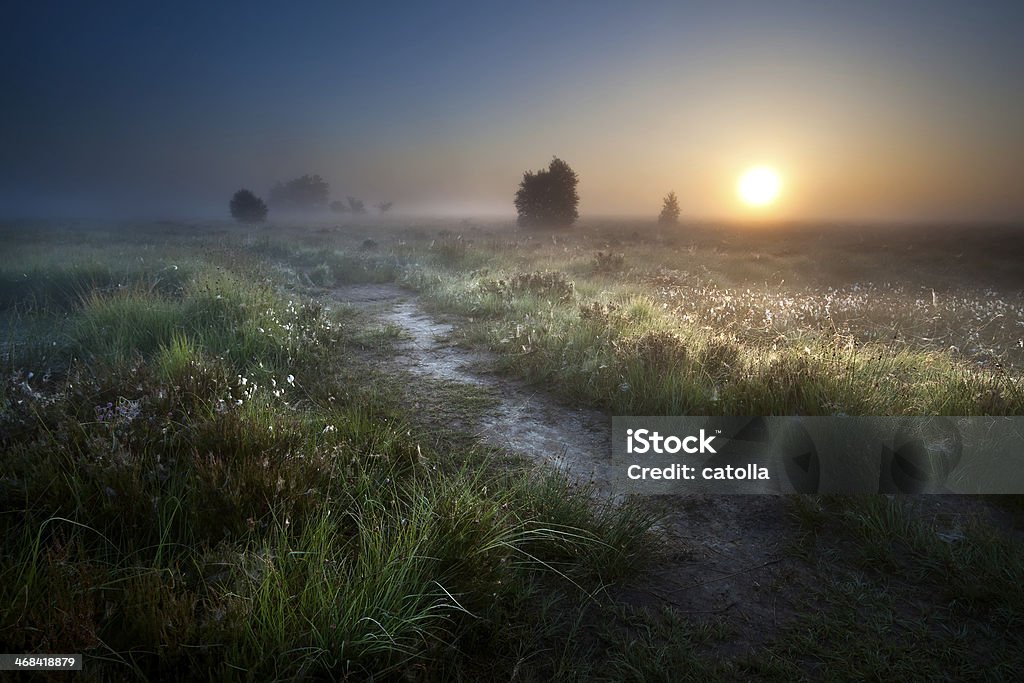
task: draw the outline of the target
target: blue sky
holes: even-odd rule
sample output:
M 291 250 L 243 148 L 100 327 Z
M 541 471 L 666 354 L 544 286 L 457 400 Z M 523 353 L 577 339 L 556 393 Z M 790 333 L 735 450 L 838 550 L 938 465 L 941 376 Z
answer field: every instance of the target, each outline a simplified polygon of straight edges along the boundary
M 453 213 L 512 212 L 511 198 L 523 170 L 542 166 L 557 153 L 581 175 L 582 214 L 656 212 L 661 195 L 675 189 L 688 216 L 742 218 L 733 190 L 735 177 L 750 164 L 769 163 L 783 175 L 786 192 L 773 210 L 778 217 L 842 219 L 1017 219 L 1024 214 L 1024 3 L 903 2 L 659 3 L 57 3 L 33 2 L 5 8 L 1 43 L 4 102 L 0 115 L 0 213 L 141 212 L 188 214 L 219 210 L 238 186 L 264 193 L 274 181 L 309 172 L 324 175 L 336 195 L 395 201 L 398 208 Z

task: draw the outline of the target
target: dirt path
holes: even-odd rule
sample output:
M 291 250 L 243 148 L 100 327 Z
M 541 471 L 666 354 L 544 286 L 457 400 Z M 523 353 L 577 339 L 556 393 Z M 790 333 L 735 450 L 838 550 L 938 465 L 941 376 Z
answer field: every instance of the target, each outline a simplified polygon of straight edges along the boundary
M 667 559 L 617 595 L 629 604 L 656 608 L 667 603 L 697 618 L 726 618 L 745 649 L 770 639 L 776 628 L 793 610 L 790 596 L 798 583 L 793 574 L 807 572 L 783 553 L 793 530 L 781 496 L 714 496 L 697 494 L 650 501 L 668 508 L 660 526 L 667 543 Z M 476 426 L 478 436 L 487 442 L 562 469 L 579 482 L 594 481 L 598 490 L 616 500 L 612 484 L 609 416 L 594 410 L 569 408 L 556 402 L 552 397 L 526 384 L 487 372 L 494 358 L 488 354 L 457 347 L 450 341 L 455 326 L 434 319 L 421 309 L 415 294 L 394 285 L 352 285 L 332 290 L 332 298 L 375 316 L 380 322 L 397 326 L 407 335 L 393 360 L 397 367 L 422 377 L 461 382 L 488 389 L 498 400 Z
M 644 502 L 663 512 L 658 530 L 665 541 L 663 557 L 651 568 L 614 593 L 618 601 L 656 613 L 667 604 L 696 621 L 724 621 L 734 636 L 719 647 L 721 656 L 741 655 L 777 638 L 781 629 L 820 595 L 822 572 L 794 553 L 794 542 L 800 533 L 787 496 L 714 495 L 698 494 L 646 498 Z M 493 373 L 494 355 L 460 347 L 451 340 L 456 327 L 424 313 L 414 293 L 394 285 L 357 285 L 332 289 L 332 297 L 402 330 L 404 339 L 389 362 L 417 377 L 463 383 L 483 389 L 496 400 L 473 424 L 452 424 L 453 429 L 471 429 L 485 442 L 520 454 L 536 462 L 558 467 L 578 482 L 593 482 L 599 494 L 618 502 L 610 450 L 610 417 L 601 412 L 564 406 L 543 390 Z M 920 496 L 915 498 L 915 510 L 940 537 L 956 539 L 960 527 L 973 519 L 992 518 L 993 512 L 985 501 L 963 496 Z M 1012 529 L 1012 521 L 1003 520 L 999 526 Z
M 487 354 L 460 348 L 449 341 L 455 326 L 434 319 L 423 312 L 413 293 L 393 285 L 370 285 L 348 286 L 336 289 L 331 293 L 335 299 L 374 315 L 382 322 L 398 326 L 408 338 L 400 343 L 393 361 L 398 367 L 423 377 L 460 382 L 484 388 L 495 397 L 496 403 L 475 427 L 477 435 L 486 442 L 562 469 L 577 481 L 595 481 L 600 491 L 610 491 L 610 418 L 602 413 L 585 409 L 571 409 L 558 404 L 546 395 L 521 383 L 487 373 L 486 368 L 494 359 Z

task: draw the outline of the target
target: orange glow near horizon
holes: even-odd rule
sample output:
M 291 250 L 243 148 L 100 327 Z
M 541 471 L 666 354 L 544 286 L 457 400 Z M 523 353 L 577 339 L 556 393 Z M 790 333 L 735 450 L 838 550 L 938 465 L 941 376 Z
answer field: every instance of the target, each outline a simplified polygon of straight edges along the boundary
M 778 172 L 769 166 L 758 166 L 747 169 L 739 178 L 737 184 L 737 194 L 746 206 L 757 208 L 766 207 L 774 203 L 778 198 L 782 189 L 782 180 Z

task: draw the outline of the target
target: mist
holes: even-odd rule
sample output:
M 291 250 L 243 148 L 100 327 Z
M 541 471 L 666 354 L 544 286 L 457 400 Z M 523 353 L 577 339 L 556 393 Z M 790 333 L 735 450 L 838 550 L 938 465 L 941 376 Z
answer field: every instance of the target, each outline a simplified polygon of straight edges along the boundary
M 554 155 L 568 160 L 580 175 L 581 213 L 652 215 L 665 192 L 676 191 L 687 216 L 709 219 L 747 219 L 733 192 L 736 177 L 750 164 L 773 163 L 785 177 L 787 190 L 771 213 L 774 219 L 1015 220 L 1024 214 L 1018 179 L 1024 175 L 1024 96 L 1019 87 L 1020 52 L 1012 30 L 1022 19 L 1019 4 L 1001 2 L 978 9 L 954 4 L 917 13 L 912 6 L 872 5 L 827 9 L 787 3 L 776 8 L 698 3 L 684 7 L 653 4 L 643 9 L 563 7 L 553 14 L 448 7 L 441 22 L 423 11 L 393 16 L 385 11 L 320 5 L 303 14 L 256 5 L 235 8 L 198 6 L 190 13 L 113 6 L 108 13 L 36 4 L 12 9 L 3 48 L 5 107 L 0 114 L 0 216 L 218 216 L 239 187 L 264 195 L 275 182 L 313 172 L 330 182 L 333 197 L 395 202 L 395 212 L 507 215 L 522 172 L 543 167 Z M 285 48 L 283 33 L 302 39 Z
M 40 2 L 6 3 L 0 31 L 0 584 L 0 669 L 81 669 L 89 680 L 587 680 L 930 680 L 1019 679 L 1024 662 L 1024 124 L 1024 2 L 947 0 L 427 3 L 283 2 Z M 630 453 L 628 437 L 655 428 L 709 452 Z

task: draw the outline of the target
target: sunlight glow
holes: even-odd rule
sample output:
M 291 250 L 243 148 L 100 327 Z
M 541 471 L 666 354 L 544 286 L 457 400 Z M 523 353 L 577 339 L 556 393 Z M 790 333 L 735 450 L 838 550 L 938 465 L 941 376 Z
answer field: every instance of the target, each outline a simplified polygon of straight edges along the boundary
M 779 196 L 782 186 L 782 179 L 775 170 L 766 166 L 758 166 L 746 170 L 740 177 L 737 184 L 737 192 L 742 201 L 750 206 L 761 207 L 769 205 Z

